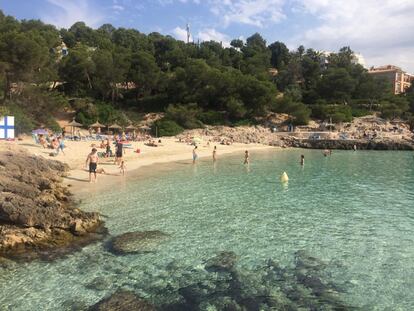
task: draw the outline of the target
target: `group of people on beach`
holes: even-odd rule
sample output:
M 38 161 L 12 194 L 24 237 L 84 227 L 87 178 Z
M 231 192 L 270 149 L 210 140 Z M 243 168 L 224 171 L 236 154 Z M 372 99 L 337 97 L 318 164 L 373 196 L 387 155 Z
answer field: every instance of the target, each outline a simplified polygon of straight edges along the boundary
M 85 163 L 88 171 L 89 171 L 89 182 L 97 182 L 97 174 L 108 174 L 103 168 L 98 168 L 99 158 L 98 150 L 94 146 L 91 151 L 88 155 Z M 121 174 L 125 176 L 126 168 L 126 164 L 123 158 L 124 150 L 123 146 L 123 142 L 119 140 L 120 141 L 116 141 L 116 147 L 114 164 L 118 165 Z M 100 147 L 106 150 L 104 155 L 106 158 L 112 156 L 112 152 L 109 139 L 105 140 L 107 141 L 102 141 Z

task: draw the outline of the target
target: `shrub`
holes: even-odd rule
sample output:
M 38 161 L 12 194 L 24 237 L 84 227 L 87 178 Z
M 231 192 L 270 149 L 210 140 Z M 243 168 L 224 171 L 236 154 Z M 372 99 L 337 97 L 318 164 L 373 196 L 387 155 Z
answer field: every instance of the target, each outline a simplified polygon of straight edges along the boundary
M 215 125 L 221 125 L 226 124 L 225 116 L 224 113 L 216 111 L 207 111 L 199 114 L 199 118 L 204 124 Z
M 311 111 L 309 108 L 302 104 L 300 107 L 291 113 L 293 117 L 292 124 L 295 125 L 308 125 L 311 112 Z
M 35 127 L 35 123 L 33 119 L 24 112 L 21 108 L 16 105 L 10 105 L 9 107 L 8 105 L 8 110 L 9 114 L 14 116 L 15 118 L 15 129 L 16 135 L 26 133 L 26 134 L 31 133 L 31 132 Z
M 159 136 L 174 136 L 179 134 L 183 132 L 184 130 L 181 126 L 176 123 L 175 121 L 166 119 L 165 118 L 155 122 L 152 128 L 153 135 L 157 132 Z
M 204 126 L 201 121 L 197 119 L 197 116 L 200 115 L 201 111 L 197 106 L 197 104 L 193 104 L 183 105 L 169 105 L 167 109 L 166 108 L 166 113 L 165 118 L 173 121 L 183 128 L 190 129 L 199 128 Z

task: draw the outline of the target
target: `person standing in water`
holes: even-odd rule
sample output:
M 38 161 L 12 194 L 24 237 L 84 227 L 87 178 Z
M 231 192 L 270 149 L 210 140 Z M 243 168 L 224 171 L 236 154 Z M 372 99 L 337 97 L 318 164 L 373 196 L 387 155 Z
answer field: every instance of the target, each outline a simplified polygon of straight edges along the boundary
M 304 155 L 301 155 L 300 162 L 300 163 L 303 167 L 304 164 L 304 162 L 305 158 Z
M 120 166 L 119 165 L 120 170 L 120 174 L 121 172 L 123 176 L 125 175 L 126 167 L 125 161 L 123 160 L 122 159 Z
M 247 149 L 245 152 L 244 164 L 249 164 L 250 160 L 249 159 L 249 153 Z
M 197 146 L 195 146 L 193 150 L 193 164 L 195 164 L 198 157 L 196 150 L 197 152 Z
M 96 169 L 97 171 L 97 166 L 99 159 L 98 155 L 97 154 L 97 149 L 95 148 L 93 148 L 91 152 L 88 156 L 86 160 L 86 166 L 87 166 L 89 162 L 89 182 L 92 182 L 92 173 L 94 174 L 94 179 L 93 181 L 96 182 L 97 180 L 97 174 Z
M 213 155 L 213 162 L 216 162 L 217 158 L 217 148 L 215 145 L 213 151 L 212 157 Z

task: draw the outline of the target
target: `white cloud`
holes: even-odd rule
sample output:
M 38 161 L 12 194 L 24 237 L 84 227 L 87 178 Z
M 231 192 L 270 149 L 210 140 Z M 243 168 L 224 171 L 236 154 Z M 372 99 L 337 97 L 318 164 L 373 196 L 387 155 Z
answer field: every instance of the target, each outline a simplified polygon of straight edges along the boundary
M 177 27 L 172 30 L 172 34 L 177 38 L 175 39 L 181 40 L 186 42 L 187 40 L 187 32 L 185 28 L 182 28 L 177 26 Z M 194 38 L 190 37 L 190 41 L 193 41 L 193 39 Z
M 125 8 L 122 6 L 117 4 L 113 4 L 115 5 L 112 5 L 112 9 L 116 11 L 123 11 Z
M 54 6 L 53 10 L 46 10 L 41 16 L 42 20 L 48 23 L 61 27 L 68 28 L 76 22 L 81 21 L 85 22 L 88 26 L 95 27 L 99 26 L 103 20 L 104 16 L 98 8 L 89 6 L 88 1 L 80 0 L 46 0 L 50 5 Z
M 230 46 L 230 42 L 231 40 L 229 36 L 218 31 L 212 28 L 207 28 L 198 32 L 198 35 L 197 35 L 201 42 L 202 41 L 212 41 L 221 42 L 225 48 Z
M 368 65 L 376 65 L 393 64 L 398 65 L 409 71 L 414 71 L 414 57 L 412 56 L 414 49 L 413 31 L 414 27 L 414 0 L 384 0 L 380 1 L 372 0 L 349 0 L 345 1 L 339 0 L 295 0 L 303 12 L 314 16 L 320 21 L 319 25 L 302 32 L 291 41 L 297 44 L 304 44 L 309 47 L 327 50 L 336 50 L 345 45 L 350 45 L 352 49 L 363 54 L 367 60 Z
M 284 6 L 286 1 L 284 0 L 209 0 L 210 6 L 210 11 L 215 15 L 220 17 L 224 27 L 234 23 L 239 24 L 246 24 L 262 28 L 268 25 L 274 24 L 284 20 L 286 16 L 283 11 Z

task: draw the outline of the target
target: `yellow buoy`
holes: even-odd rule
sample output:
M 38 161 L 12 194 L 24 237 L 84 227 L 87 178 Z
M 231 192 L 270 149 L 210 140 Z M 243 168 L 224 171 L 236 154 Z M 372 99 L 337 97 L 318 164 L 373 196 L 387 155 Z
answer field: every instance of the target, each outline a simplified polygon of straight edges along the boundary
M 283 172 L 283 173 L 280 178 L 281 182 L 288 182 L 289 178 L 286 172 Z

